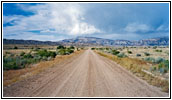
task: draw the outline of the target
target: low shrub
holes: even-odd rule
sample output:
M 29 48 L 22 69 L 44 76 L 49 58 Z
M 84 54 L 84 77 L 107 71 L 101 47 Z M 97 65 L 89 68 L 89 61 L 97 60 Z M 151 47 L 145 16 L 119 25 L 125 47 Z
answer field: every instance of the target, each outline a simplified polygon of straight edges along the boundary
M 24 68 L 27 63 L 27 61 L 25 61 L 25 59 L 18 57 L 13 58 L 11 57 L 6 57 L 8 58 L 4 58 L 3 65 L 3 70 L 7 70 L 14 69 L 14 70 Z
M 12 56 L 4 57 L 3 60 L 3 66 L 4 70 L 15 69 L 20 69 L 25 67 L 26 65 L 31 64 L 38 62 L 42 60 L 52 60 L 50 59 L 55 58 L 56 54 L 55 52 L 44 50 L 39 50 L 38 52 L 33 55 L 30 53 L 25 54 L 25 53 L 22 52 L 20 55 L 21 56 Z
M 57 54 L 62 55 L 66 55 L 66 53 L 65 49 L 61 49 L 57 51 Z
M 33 58 L 33 56 L 29 53 L 25 55 L 24 54 L 24 58 Z
M 143 59 L 148 62 L 153 62 L 151 63 L 155 62 L 155 58 L 151 57 L 148 57 Z
M 5 52 L 5 54 L 12 54 L 9 52 Z
M 25 52 L 21 52 L 20 55 L 20 56 L 24 56 L 25 54 Z
M 10 57 L 14 57 L 14 54 L 12 53 L 11 52 Z
M 44 56 L 43 55 L 42 60 L 46 61 L 48 59 L 46 58 L 48 57 Z
M 167 80 L 160 79 L 159 77 L 155 77 L 148 73 L 147 73 L 144 71 L 142 69 L 143 66 L 150 66 L 146 63 L 145 62 L 145 61 L 140 60 L 127 57 L 125 58 L 119 58 L 115 56 L 104 54 L 106 53 L 98 52 L 99 55 L 100 53 L 100 55 L 108 58 L 113 60 L 117 63 L 128 69 L 135 74 L 135 75 L 140 77 L 148 82 L 148 83 L 158 87 L 161 87 L 163 91 L 168 92 L 169 90 L 169 81 Z M 152 72 L 154 70 L 160 70 L 155 66 L 151 68 Z M 161 67 L 160 71 L 164 73 L 167 72 L 163 69 L 162 69 L 163 67 Z M 163 65 L 169 65 L 168 62 L 168 60 L 164 61 L 166 64 Z
M 56 48 L 59 49 L 65 49 L 65 47 L 61 45 L 60 45 Z
M 116 50 L 112 50 L 112 54 L 115 55 L 119 54 L 120 52 Z
M 104 50 L 104 48 L 99 48 L 99 50 Z
M 157 58 L 156 58 L 154 63 L 158 64 L 164 61 L 166 59 L 159 57 Z
M 151 73 L 152 71 L 156 71 L 157 69 L 157 67 L 155 66 L 154 66 L 150 67 L 150 69 Z
M 65 53 L 68 54 L 70 54 L 74 52 L 75 51 L 69 48 L 67 49 L 66 49 Z
M 167 73 L 169 69 L 169 62 L 170 61 L 166 60 L 162 62 L 158 65 L 158 69 L 160 73 Z
M 106 50 L 109 50 L 109 48 L 106 48 Z
M 128 54 L 132 54 L 132 51 L 128 51 Z
M 17 45 L 16 47 L 15 45 L 14 49 L 18 49 Z
M 150 53 L 144 52 L 145 56 L 150 56 Z
M 55 52 L 44 50 L 40 50 L 37 52 L 37 56 L 38 55 L 42 57 L 50 57 L 50 56 L 54 58 L 55 58 L 56 54 Z
M 51 51 L 48 52 L 48 57 L 56 58 L 54 57 L 56 57 L 56 53 Z
M 15 64 L 16 66 L 15 60 L 11 57 L 7 57 L 3 58 L 3 70 L 14 69 L 15 66 L 16 68 Z
M 162 52 L 162 50 L 155 50 L 155 52 Z
M 95 50 L 95 48 L 91 48 L 91 50 Z
M 69 49 L 75 49 L 75 47 L 74 46 L 70 46 Z
M 117 53 L 117 57 L 121 58 L 128 57 L 123 53 L 119 53 L 118 55 Z
M 39 51 L 40 49 L 41 48 L 37 48 L 33 49 L 33 51 Z
M 158 46 L 154 46 L 153 49 L 156 49 L 157 47 Z
M 140 54 L 136 54 L 137 57 L 140 57 L 142 55 Z

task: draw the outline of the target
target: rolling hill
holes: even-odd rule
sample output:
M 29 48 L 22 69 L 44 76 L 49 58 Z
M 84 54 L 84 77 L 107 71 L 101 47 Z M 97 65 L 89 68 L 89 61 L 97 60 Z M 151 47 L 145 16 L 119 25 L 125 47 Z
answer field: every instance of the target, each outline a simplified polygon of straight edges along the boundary
M 54 42 L 48 41 L 44 41 L 28 40 L 21 40 L 7 39 L 3 39 L 3 44 L 25 44 L 30 45 L 28 44 L 35 45 L 67 45 L 84 46 L 168 46 L 169 44 L 169 38 L 167 37 L 162 37 L 147 39 L 139 40 L 139 41 L 123 40 L 113 40 L 100 38 L 92 37 L 78 37 L 70 39 L 65 39 L 60 41 Z

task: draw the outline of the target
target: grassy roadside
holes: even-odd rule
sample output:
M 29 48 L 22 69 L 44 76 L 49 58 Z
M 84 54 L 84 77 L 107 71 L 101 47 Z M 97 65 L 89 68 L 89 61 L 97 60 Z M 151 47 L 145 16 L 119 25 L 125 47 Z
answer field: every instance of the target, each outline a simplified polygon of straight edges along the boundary
M 7 86 L 11 84 L 24 79 L 37 74 L 47 69 L 48 68 L 53 67 L 53 65 L 58 64 L 61 62 L 62 62 L 74 56 L 81 54 L 81 53 L 85 51 L 83 50 L 79 50 L 81 51 L 77 51 L 69 55 L 63 55 L 55 56 L 57 57 L 53 59 L 55 60 L 46 61 L 42 61 L 36 64 L 30 65 L 28 65 L 28 67 L 22 69 L 14 70 L 8 70 L 3 72 L 3 86 Z
M 145 80 L 150 84 L 161 88 L 163 90 L 161 91 L 168 92 L 169 90 L 169 81 L 153 75 L 148 73 L 143 69 L 146 69 L 148 65 L 149 67 L 150 65 L 144 61 L 137 59 L 127 57 L 121 58 L 118 57 L 113 55 L 104 53 L 99 51 L 94 51 L 97 53 L 102 56 L 106 57 L 114 61 L 127 69 L 137 76 L 143 79 L 144 80 Z

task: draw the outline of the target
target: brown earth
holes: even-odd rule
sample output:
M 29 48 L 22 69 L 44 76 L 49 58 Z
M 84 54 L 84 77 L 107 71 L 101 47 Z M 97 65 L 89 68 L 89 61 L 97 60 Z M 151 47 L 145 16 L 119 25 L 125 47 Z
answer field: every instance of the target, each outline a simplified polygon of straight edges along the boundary
M 58 64 L 39 74 L 13 84 L 9 86 L 3 88 L 3 96 L 6 97 L 164 97 L 164 96 L 168 97 L 168 94 L 160 91 L 160 89 L 155 87 L 148 84 L 144 81 L 135 76 L 131 73 L 125 69 L 114 62 L 104 57 L 100 56 L 94 52 L 90 50 L 86 50 L 85 52 L 80 55 L 73 57 L 69 59 L 64 63 Z

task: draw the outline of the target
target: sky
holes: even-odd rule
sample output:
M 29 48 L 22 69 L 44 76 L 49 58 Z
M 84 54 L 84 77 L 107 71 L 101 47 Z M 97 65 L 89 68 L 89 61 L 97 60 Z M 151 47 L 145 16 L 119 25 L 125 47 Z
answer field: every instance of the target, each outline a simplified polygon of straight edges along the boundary
M 10 39 L 38 40 L 45 41 L 58 41 L 60 40 L 74 38 L 79 36 L 96 37 L 110 39 L 137 40 L 158 37 L 165 36 L 169 36 L 169 3 L 3 3 L 3 38 Z

